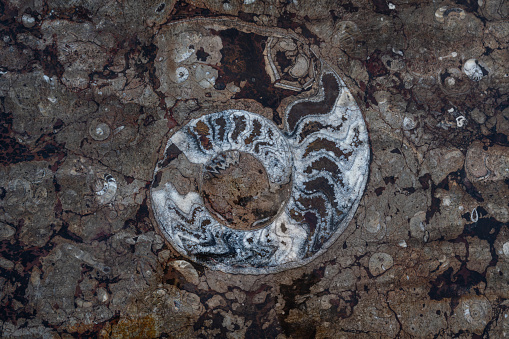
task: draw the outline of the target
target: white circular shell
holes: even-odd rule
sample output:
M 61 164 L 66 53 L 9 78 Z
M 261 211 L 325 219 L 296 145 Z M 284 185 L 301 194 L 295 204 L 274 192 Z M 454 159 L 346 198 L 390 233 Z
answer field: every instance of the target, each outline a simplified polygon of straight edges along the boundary
M 176 77 L 176 81 L 177 83 L 181 83 L 187 80 L 189 76 L 189 71 L 187 68 L 183 67 L 178 67 L 175 72 Z

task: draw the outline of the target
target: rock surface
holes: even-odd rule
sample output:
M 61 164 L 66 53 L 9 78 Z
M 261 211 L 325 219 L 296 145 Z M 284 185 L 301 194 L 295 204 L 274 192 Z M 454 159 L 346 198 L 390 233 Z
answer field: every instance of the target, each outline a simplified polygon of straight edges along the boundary
M 281 338 L 506 337 L 509 330 L 509 66 L 509 7 L 507 1 L 338 1 L 189 1 L 54 1 L 0 0 L 0 338 L 68 338 L 72 337 L 133 338 Z M 156 165 L 163 157 L 167 140 L 193 119 L 230 109 L 255 112 L 289 136 L 303 114 L 322 114 L 328 96 L 318 91 L 316 72 L 322 63 L 338 73 L 352 96 L 341 99 L 358 105 L 366 124 L 370 148 L 369 177 L 355 213 L 328 249 L 309 262 L 274 274 L 231 274 L 211 269 L 180 254 L 169 242 L 154 216 L 151 195 Z M 182 157 L 161 180 L 177 181 L 180 194 L 200 188 L 201 170 Z M 221 179 L 230 186 L 229 200 L 239 191 L 253 197 L 259 193 L 249 181 Z M 285 108 L 312 96 L 320 98 L 295 110 L 296 119 L 289 119 Z M 326 129 L 315 123 L 302 130 L 303 135 Z M 262 205 L 271 217 L 281 212 L 272 205 Z M 252 215 L 256 206 L 246 204 L 240 212 Z M 317 171 L 332 167 L 323 161 L 315 165 Z M 286 193 L 276 192 L 263 188 L 286 202 Z M 309 213 L 299 220 L 312 226 Z M 325 142 L 315 144 L 317 150 L 328 149 Z M 217 198 L 222 192 L 209 189 Z M 322 244 L 318 238 L 305 241 Z

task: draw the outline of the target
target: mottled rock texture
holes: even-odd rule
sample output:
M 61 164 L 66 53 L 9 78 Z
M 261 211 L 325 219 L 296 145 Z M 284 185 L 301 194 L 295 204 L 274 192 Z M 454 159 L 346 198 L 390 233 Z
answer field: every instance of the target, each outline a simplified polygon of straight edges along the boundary
M 447 338 L 509 337 L 509 5 L 507 0 L 404 1 L 396 0 L 281 1 L 241 0 L 178 1 L 126 0 L 82 1 L 0 0 L 0 336 L 7 338 L 69 338 L 73 337 L 134 338 Z M 282 108 L 306 96 L 307 83 L 312 80 L 310 50 L 336 71 L 347 85 L 367 124 L 371 154 L 367 184 L 353 219 L 328 250 L 306 265 L 274 274 L 260 275 L 225 274 L 189 261 L 171 247 L 154 219 L 150 197 L 154 170 L 169 137 L 192 119 L 228 109 L 253 111 L 282 128 L 288 124 Z M 181 191 L 190 190 L 192 166 L 182 166 Z M 223 27 L 203 40 L 204 23 L 215 22 Z M 277 60 L 271 68 L 264 54 L 269 45 Z M 283 37 L 301 37 L 298 43 Z

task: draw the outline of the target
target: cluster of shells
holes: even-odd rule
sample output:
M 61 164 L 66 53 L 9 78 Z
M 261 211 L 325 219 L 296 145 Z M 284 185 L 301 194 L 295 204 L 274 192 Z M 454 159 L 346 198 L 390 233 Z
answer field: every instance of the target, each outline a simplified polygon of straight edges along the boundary
M 304 89 L 308 89 L 314 82 L 316 75 L 316 63 L 314 59 L 314 55 L 310 52 L 309 47 L 301 42 L 286 38 L 280 38 L 268 37 L 267 44 L 264 53 L 264 57 L 266 66 L 266 70 L 275 86 L 280 88 L 287 89 L 299 92 Z M 285 67 L 278 63 L 278 52 L 289 64 Z

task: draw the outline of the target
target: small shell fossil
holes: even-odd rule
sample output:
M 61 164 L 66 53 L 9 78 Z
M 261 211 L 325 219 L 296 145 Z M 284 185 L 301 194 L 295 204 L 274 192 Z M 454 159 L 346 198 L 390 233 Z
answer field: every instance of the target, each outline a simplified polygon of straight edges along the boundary
M 111 133 L 111 129 L 110 128 L 106 123 L 95 120 L 90 124 L 89 129 L 89 133 L 94 140 L 98 141 L 102 141 L 107 139 Z
M 194 46 L 200 41 L 202 37 L 200 33 L 193 31 L 188 31 L 183 33 L 178 37 L 178 41 L 177 45 L 175 49 L 175 61 L 178 63 L 185 61 L 195 53 L 195 49 Z
M 502 146 L 493 146 L 485 150 L 480 142 L 475 142 L 468 148 L 466 159 L 465 168 L 470 181 L 487 181 L 485 180 L 494 181 L 503 180 L 509 177 L 509 165 L 508 147 Z
M 472 84 L 470 78 L 466 76 L 464 72 L 458 68 L 454 67 L 443 69 L 438 73 L 439 84 L 442 91 L 447 95 L 452 96 L 461 95 L 466 93 L 471 90 Z
M 369 261 L 369 270 L 373 276 L 377 276 L 380 275 L 392 267 L 394 263 L 392 258 L 389 254 L 380 252 L 381 253 L 376 253 L 372 255 Z
M 479 218 L 477 210 L 477 208 L 475 208 L 471 211 L 470 218 L 472 222 L 477 222 Z
M 384 64 L 386 68 L 393 72 L 396 72 L 401 70 L 405 68 L 405 63 L 402 56 L 396 53 L 389 53 L 391 54 L 386 54 L 382 55 L 381 59 Z
M 464 314 L 465 320 L 470 324 L 483 326 L 487 324 L 490 312 L 490 303 L 484 298 L 475 299 L 467 300 L 463 301 L 462 306 Z
M 103 272 L 107 274 L 111 271 L 111 268 L 105 265 L 101 262 L 96 259 L 92 254 L 79 248 L 79 247 L 69 243 L 63 246 L 64 253 L 68 255 L 86 263 L 94 268 Z
M 35 26 L 36 22 L 35 23 L 35 18 L 29 14 L 25 13 L 22 17 L 22 22 L 25 27 L 30 28 L 34 26 Z
M 478 64 L 477 60 L 473 59 L 469 59 L 464 63 L 463 67 L 463 71 L 470 79 L 474 81 L 478 81 L 482 79 L 483 75 L 483 72 L 481 68 Z
M 33 183 L 41 183 L 48 173 L 47 174 L 47 169 L 43 168 L 39 168 L 33 175 L 32 180 Z
M 438 22 L 443 23 L 447 21 L 445 20 L 456 19 L 464 19 L 466 15 L 464 10 L 459 8 L 450 8 L 446 6 L 443 6 L 438 9 L 435 13 L 435 17 Z
M 403 130 L 408 131 L 414 129 L 417 125 L 414 118 L 410 116 L 405 116 L 403 120 Z
M 276 87 L 299 92 L 303 89 L 307 89 L 315 83 L 316 67 L 316 60 L 313 55 L 309 53 L 308 47 L 296 40 L 286 38 L 280 39 L 269 36 L 264 52 L 265 68 L 269 76 Z M 284 64 L 279 62 L 276 55 L 284 56 L 287 61 Z
M 159 13 L 163 12 L 166 7 L 166 4 L 163 2 L 161 3 L 156 7 L 154 11 L 157 13 Z
M 38 204 L 44 201 L 47 197 L 48 193 L 47 194 L 47 189 L 43 186 L 39 187 L 38 187 L 35 192 L 33 198 L 33 202 L 36 204 Z
M 189 72 L 187 68 L 183 67 L 178 67 L 175 72 L 176 74 L 177 83 L 181 83 L 187 80 L 189 75 Z
M 458 116 L 456 119 L 457 127 L 460 128 L 464 126 L 466 122 L 466 118 L 463 116 Z
M 290 75 L 295 78 L 299 78 L 307 74 L 309 65 L 308 59 L 304 56 L 300 54 L 299 54 L 296 59 L 295 63 L 289 71 Z
M 109 174 L 105 174 L 103 179 L 97 179 L 93 184 L 92 188 L 96 195 L 97 199 L 100 204 L 104 204 L 108 203 L 113 200 L 117 190 L 117 183 L 114 177 Z
M 230 1 L 226 1 L 224 2 L 223 3 L 223 7 L 225 11 L 230 11 L 232 9 L 232 5 L 228 2 Z

